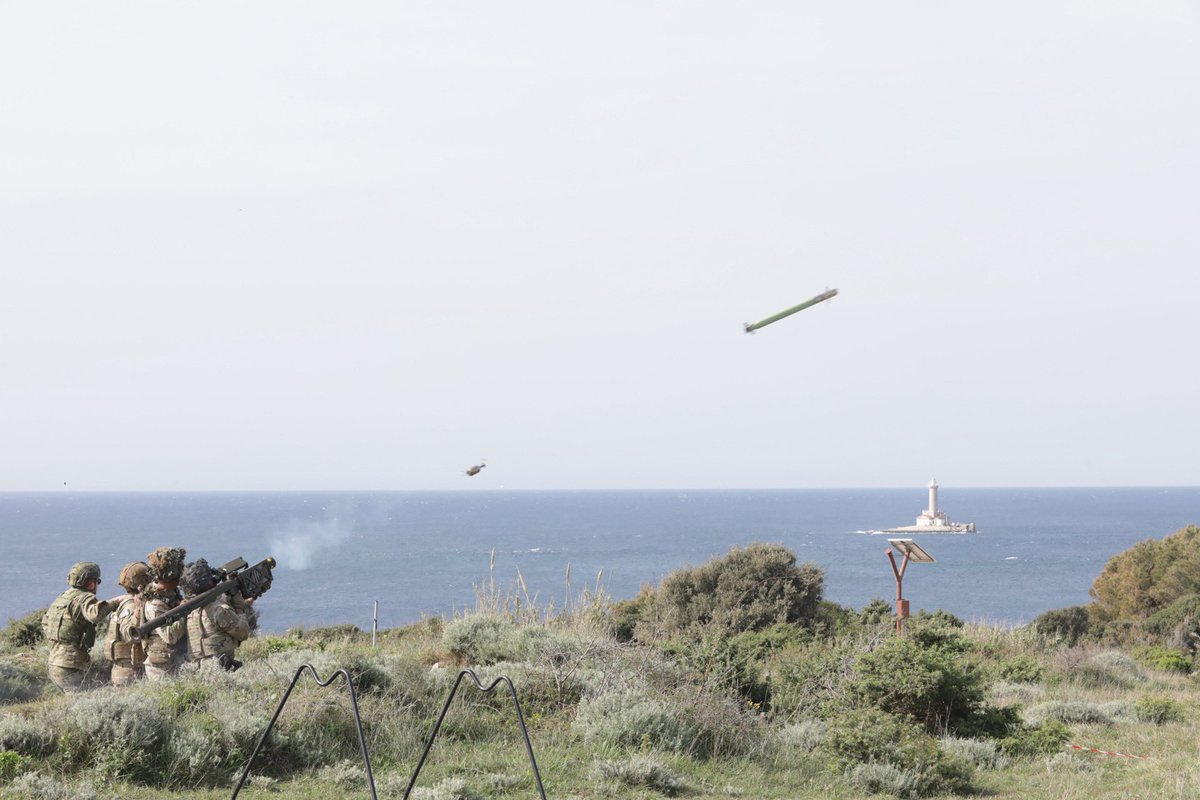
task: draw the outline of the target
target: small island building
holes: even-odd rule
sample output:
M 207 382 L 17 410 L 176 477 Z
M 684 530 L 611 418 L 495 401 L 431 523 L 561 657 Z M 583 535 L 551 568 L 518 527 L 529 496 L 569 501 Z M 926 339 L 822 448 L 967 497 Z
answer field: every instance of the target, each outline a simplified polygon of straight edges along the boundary
M 931 479 L 928 489 L 929 495 L 929 506 L 916 519 L 915 525 L 886 529 L 883 533 L 975 533 L 975 523 L 957 523 L 950 521 L 946 513 L 938 508 L 938 485 L 935 479 Z

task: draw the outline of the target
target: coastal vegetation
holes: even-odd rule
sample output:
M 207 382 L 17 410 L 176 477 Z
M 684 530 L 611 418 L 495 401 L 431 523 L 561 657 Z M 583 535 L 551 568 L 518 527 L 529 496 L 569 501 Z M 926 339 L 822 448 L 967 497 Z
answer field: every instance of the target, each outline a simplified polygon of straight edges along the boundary
M 470 666 L 485 683 L 506 674 L 516 685 L 549 797 L 829 798 L 982 796 L 999 798 L 1190 797 L 1200 795 L 1200 771 L 1191 758 L 1200 729 L 1200 683 L 1193 675 L 1200 632 L 1200 595 L 1190 567 L 1200 529 L 1189 528 L 1113 557 L 1093 587 L 1094 604 L 1050 612 L 1019 628 L 967 623 L 946 612 L 917 613 L 897 639 L 889 604 L 877 599 L 856 610 L 823 599 L 823 571 L 778 545 L 753 544 L 701 565 L 680 568 L 631 599 L 615 602 L 600 592 L 584 592 L 563 608 L 543 607 L 518 592 L 482 586 L 473 613 L 382 631 L 377 641 L 351 625 L 253 637 L 243 648 L 238 672 L 186 669 L 176 681 L 61 696 L 46 681 L 45 648 L 33 615 L 10 622 L 0 637 L 0 798 L 225 798 L 297 667 L 308 662 L 324 677 L 343 667 L 353 676 L 380 798 L 400 798 L 459 669 Z M 257 762 L 244 797 L 368 797 L 351 707 L 340 684 L 323 689 L 303 678 Z M 510 698 L 469 689 L 456 699 L 413 796 L 419 800 L 465 800 L 537 796 Z M 1137 759 L 1074 749 L 1069 744 L 1148 758 Z

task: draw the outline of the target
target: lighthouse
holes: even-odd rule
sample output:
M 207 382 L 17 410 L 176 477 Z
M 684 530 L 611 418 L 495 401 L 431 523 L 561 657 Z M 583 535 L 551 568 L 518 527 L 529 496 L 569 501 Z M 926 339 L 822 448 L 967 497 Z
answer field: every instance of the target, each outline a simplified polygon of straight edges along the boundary
M 885 529 L 884 533 L 911 533 L 915 532 L 928 533 L 975 533 L 974 523 L 957 523 L 950 521 L 946 512 L 939 509 L 938 504 L 938 485 L 936 479 L 931 479 L 928 488 L 928 506 L 916 519 L 914 525 Z

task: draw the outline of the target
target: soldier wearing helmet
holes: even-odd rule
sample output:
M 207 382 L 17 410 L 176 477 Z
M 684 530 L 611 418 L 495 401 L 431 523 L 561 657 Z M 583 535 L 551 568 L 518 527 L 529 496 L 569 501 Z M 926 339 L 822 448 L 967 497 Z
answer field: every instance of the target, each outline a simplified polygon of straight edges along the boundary
M 96 590 L 101 582 L 100 568 L 95 562 L 80 562 L 73 566 L 67 576 L 68 589 L 53 602 L 42 619 L 43 632 L 50 643 L 49 662 L 49 678 L 65 693 L 78 692 L 85 688 L 91 661 L 89 651 L 95 640 L 96 624 L 117 607 L 120 598 L 104 601 L 97 599 Z
M 112 663 L 111 681 L 114 686 L 121 687 L 129 685 L 144 676 L 144 663 L 146 659 L 145 643 L 131 637 L 130 630 L 141 625 L 145 620 L 145 602 L 141 592 L 151 581 L 149 566 L 143 562 L 132 562 L 123 568 L 118 580 L 119 584 L 127 590 L 127 596 L 122 598 L 110 621 L 105 641 L 105 652 Z
M 182 597 L 178 589 L 178 582 L 183 570 L 186 551 L 182 548 L 161 547 L 148 554 L 147 561 L 152 581 L 143 591 L 145 620 L 149 621 L 175 607 L 181 602 Z M 186 617 L 153 630 L 149 636 L 146 645 L 145 675 L 149 679 L 158 681 L 174 674 L 186 654 Z
M 187 637 L 190 661 L 204 663 L 217 663 L 226 670 L 235 671 L 242 664 L 234 658 L 238 644 L 250 636 L 251 627 L 247 618 L 232 601 L 230 594 L 220 594 L 201 607 L 190 611 L 187 620 Z M 199 559 L 185 568 L 179 584 L 186 599 L 190 599 L 207 591 L 216 585 L 216 575 L 205 559 Z

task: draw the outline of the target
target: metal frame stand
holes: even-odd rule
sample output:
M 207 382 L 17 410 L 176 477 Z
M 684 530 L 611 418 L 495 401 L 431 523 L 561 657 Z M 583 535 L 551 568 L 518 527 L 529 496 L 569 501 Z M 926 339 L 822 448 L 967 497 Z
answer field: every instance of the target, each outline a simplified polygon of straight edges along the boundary
M 282 711 L 301 676 L 306 670 L 311 673 L 318 686 L 323 688 L 328 686 L 340 675 L 345 677 L 353 711 L 360 747 L 364 761 L 367 780 L 372 800 L 378 800 L 377 796 L 361 719 L 352 678 L 345 669 L 338 669 L 326 680 L 322 681 L 314 667 L 306 663 L 298 668 L 288 688 L 282 697 L 268 725 L 258 740 L 231 795 L 231 800 L 235 800 L 248 777 L 252 765 L 267 737 L 275 725 Z
M 497 677 L 486 688 L 471 669 L 462 669 L 459 674 L 438 718 L 403 796 L 402 800 L 408 799 L 456 694 L 464 678 L 469 676 L 477 689 L 489 695 L 500 683 L 506 684 L 513 701 L 518 723 L 524 738 L 524 742 L 541 800 L 546 800 L 546 796 L 529 735 L 515 688 L 510 678 L 504 675 Z

